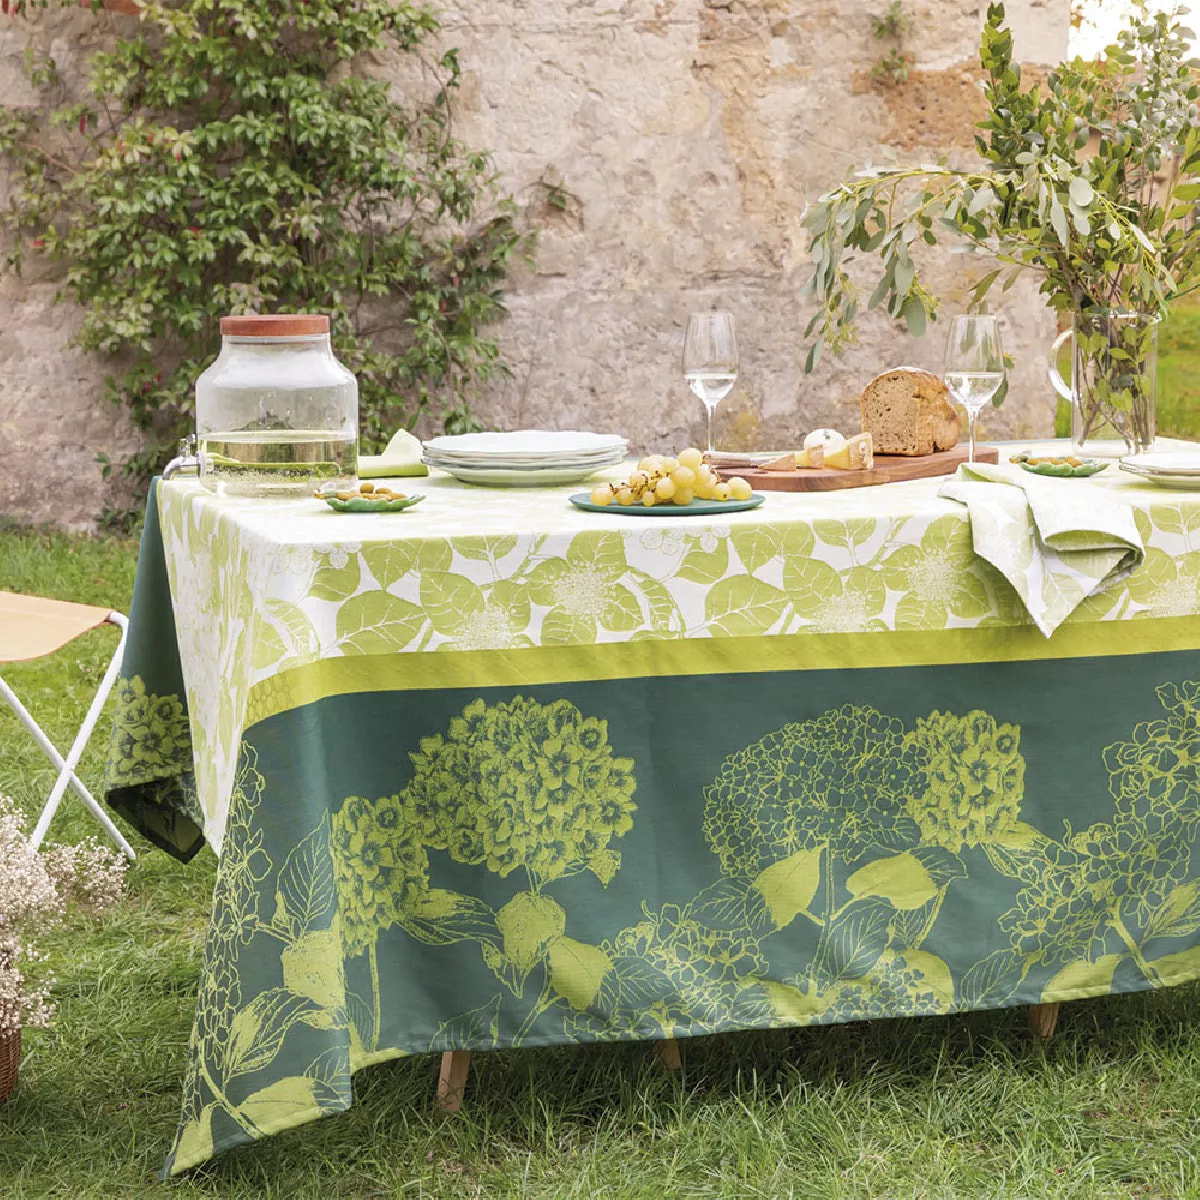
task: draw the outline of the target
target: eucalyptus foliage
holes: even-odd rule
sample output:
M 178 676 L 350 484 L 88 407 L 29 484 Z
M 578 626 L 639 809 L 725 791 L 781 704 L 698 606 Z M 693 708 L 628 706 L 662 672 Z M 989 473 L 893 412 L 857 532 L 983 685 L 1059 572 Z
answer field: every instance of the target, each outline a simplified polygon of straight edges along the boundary
M 875 255 L 883 269 L 864 307 L 881 307 L 919 336 L 936 313 L 937 299 L 920 279 L 919 248 L 947 238 L 986 253 L 997 263 L 974 286 L 969 307 L 983 309 L 995 284 L 1007 291 L 1024 270 L 1038 272 L 1048 305 L 1059 311 L 1118 310 L 1160 315 L 1173 297 L 1200 287 L 1200 228 L 1196 222 L 1200 184 L 1193 179 L 1200 167 L 1196 63 L 1188 60 L 1188 31 L 1181 27 L 1181 12 L 1151 13 L 1143 1 L 1115 44 L 1096 63 L 1074 59 L 1049 75 L 1044 86 L 1023 87 L 1002 3 L 990 3 L 980 45 L 988 112 L 974 140 L 981 162 L 962 168 L 945 163 L 867 168 L 823 196 L 804 215 L 815 266 L 807 287 L 819 306 L 805 334 L 813 338 L 806 365 L 810 371 L 827 345 L 835 353 L 851 342 L 862 303 L 850 269 L 855 259 Z
M 355 70 L 364 55 L 417 52 L 438 24 L 429 8 L 403 0 L 147 0 L 135 31 L 93 58 L 86 94 L 71 97 L 50 60 L 27 55 L 28 72 L 47 97 L 40 110 L 0 110 L 0 150 L 14 170 L 16 186 L 0 227 L 13 236 L 5 265 L 19 272 L 28 252 L 61 260 L 66 269 L 63 291 L 85 309 L 78 345 L 116 357 L 107 397 L 126 406 L 145 435 L 145 447 L 122 467 L 142 478 L 169 456 L 189 420 L 194 380 L 219 347 L 218 317 L 231 312 L 324 310 L 332 315 L 336 352 L 360 380 L 362 441 L 368 450 L 429 409 L 453 430 L 473 427 L 468 400 L 477 384 L 503 369 L 496 345 L 481 329 L 502 312 L 502 285 L 511 256 L 521 244 L 511 203 L 496 192 L 489 156 L 462 146 L 452 133 L 448 100 L 460 77 L 454 50 L 424 65 L 430 99 L 398 100 L 385 83 Z

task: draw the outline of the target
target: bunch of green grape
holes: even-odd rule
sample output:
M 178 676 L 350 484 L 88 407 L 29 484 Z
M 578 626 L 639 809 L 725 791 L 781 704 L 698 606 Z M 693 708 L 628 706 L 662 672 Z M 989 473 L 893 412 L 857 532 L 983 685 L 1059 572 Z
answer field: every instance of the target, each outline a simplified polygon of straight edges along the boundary
M 642 458 L 627 481 L 598 485 L 590 492 L 590 501 L 599 507 L 615 503 L 626 508 L 640 503 L 644 508 L 665 505 L 686 506 L 694 500 L 741 501 L 751 499 L 752 487 L 744 478 L 738 477 L 723 482 L 713 469 L 703 461 L 702 451 L 690 446 L 676 457 L 653 455 Z

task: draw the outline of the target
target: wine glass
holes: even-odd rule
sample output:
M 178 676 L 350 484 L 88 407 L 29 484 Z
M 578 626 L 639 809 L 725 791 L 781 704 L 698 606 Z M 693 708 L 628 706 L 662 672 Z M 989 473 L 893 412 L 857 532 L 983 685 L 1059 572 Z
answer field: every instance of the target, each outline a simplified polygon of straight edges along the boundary
M 992 315 L 972 316 L 961 315 L 952 318 L 946 347 L 944 363 L 944 380 L 954 399 L 967 410 L 969 421 L 969 462 L 975 462 L 977 416 L 981 409 L 998 391 L 1004 380 L 1004 360 L 998 318 Z
M 711 311 L 690 314 L 686 331 L 682 359 L 682 368 L 685 380 L 694 394 L 705 406 L 707 418 L 707 450 L 713 452 L 713 414 L 718 404 L 730 391 L 737 377 L 738 355 L 733 315 L 726 311 Z

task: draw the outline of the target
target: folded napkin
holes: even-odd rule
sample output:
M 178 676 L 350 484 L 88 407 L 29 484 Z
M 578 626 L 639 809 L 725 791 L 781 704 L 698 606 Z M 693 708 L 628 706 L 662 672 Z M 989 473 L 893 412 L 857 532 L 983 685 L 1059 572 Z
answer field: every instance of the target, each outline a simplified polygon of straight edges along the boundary
M 359 455 L 357 462 L 357 474 L 359 478 L 427 476 L 429 472 L 428 468 L 422 461 L 423 448 L 421 442 L 409 432 L 402 430 L 394 434 L 381 456 Z
M 1133 570 L 1144 558 L 1144 548 L 1130 508 L 1105 496 L 1100 488 L 1081 479 L 1062 479 L 1032 475 L 1016 465 L 964 464 L 939 493 L 968 507 L 975 553 L 995 566 L 1015 588 L 1040 631 L 1048 638 L 1084 599 Z

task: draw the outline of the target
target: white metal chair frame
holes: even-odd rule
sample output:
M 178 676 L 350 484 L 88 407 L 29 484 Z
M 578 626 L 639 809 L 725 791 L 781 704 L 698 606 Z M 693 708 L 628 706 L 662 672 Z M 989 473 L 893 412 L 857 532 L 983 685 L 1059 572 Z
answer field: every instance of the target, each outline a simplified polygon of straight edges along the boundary
M 122 660 L 128 626 L 127 617 L 113 610 L 105 619 L 120 630 L 120 640 L 104 676 L 66 758 L 61 755 L 4 679 L 0 676 L 0 694 L 59 772 L 32 834 L 31 843 L 35 851 L 40 845 L 69 785 L 75 791 L 117 847 L 131 860 L 135 858 L 135 852 L 100 804 L 77 776 L 76 769 L 98 721 L 105 702 L 117 680 Z

